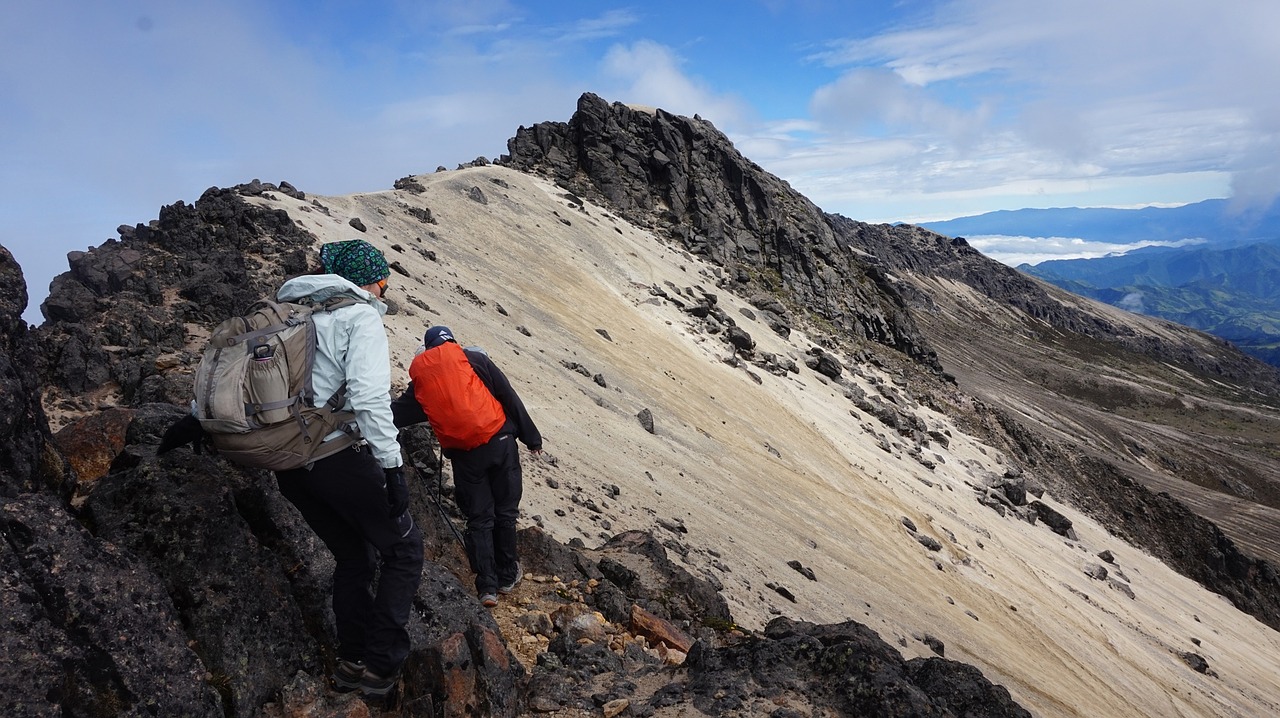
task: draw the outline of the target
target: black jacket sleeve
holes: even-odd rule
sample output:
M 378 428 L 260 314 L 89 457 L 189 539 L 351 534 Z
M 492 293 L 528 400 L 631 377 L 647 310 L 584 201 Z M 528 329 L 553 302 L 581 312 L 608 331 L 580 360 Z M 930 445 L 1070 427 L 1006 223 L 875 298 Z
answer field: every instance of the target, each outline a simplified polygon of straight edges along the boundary
M 542 446 L 542 437 L 518 395 L 505 376 L 485 353 L 466 348 L 465 353 L 472 367 L 493 396 L 501 405 L 507 417 L 508 425 L 519 440 L 531 450 L 539 450 Z
M 427 421 L 428 417 L 424 410 L 415 397 L 412 380 L 405 391 L 391 402 L 394 425 L 399 428 Z

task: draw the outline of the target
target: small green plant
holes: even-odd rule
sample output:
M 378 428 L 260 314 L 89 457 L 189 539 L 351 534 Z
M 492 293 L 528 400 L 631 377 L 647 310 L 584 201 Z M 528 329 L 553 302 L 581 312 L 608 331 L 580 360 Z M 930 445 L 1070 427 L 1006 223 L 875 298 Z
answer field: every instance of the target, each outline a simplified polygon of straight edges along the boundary
M 707 617 L 702 620 L 703 625 L 710 628 L 718 633 L 728 633 L 734 631 L 743 631 L 741 627 L 730 619 L 726 619 L 713 617 Z

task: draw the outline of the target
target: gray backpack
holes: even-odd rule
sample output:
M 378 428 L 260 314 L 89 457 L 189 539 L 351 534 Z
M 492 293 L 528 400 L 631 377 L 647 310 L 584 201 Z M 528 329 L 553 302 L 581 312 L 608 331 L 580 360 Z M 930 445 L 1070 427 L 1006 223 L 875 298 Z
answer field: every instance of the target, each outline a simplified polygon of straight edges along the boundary
M 195 415 L 218 454 L 240 465 L 279 471 L 301 467 L 346 448 L 361 440 L 353 412 L 344 410 L 346 383 L 317 407 L 311 378 L 316 350 L 315 312 L 330 312 L 357 302 L 352 297 L 335 297 L 323 303 L 314 304 L 261 301 L 251 306 L 247 315 L 228 319 L 214 329 L 195 376 Z M 342 434 L 328 441 L 324 439 L 337 430 Z

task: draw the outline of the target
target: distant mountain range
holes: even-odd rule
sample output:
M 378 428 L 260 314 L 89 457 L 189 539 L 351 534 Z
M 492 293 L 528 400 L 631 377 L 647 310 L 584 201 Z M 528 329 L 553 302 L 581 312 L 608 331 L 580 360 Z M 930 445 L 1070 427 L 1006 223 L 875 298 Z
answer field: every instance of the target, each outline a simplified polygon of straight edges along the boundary
M 1137 210 L 1064 208 L 1003 211 L 922 225 L 927 228 L 951 236 L 1002 235 L 1040 237 L 1076 237 L 1088 240 L 1127 244 L 1150 241 L 1204 240 L 1197 245 L 1182 247 L 1143 247 L 1122 254 L 1090 259 L 1052 260 L 1033 265 L 1023 264 L 1017 269 L 1067 290 L 1135 312 L 1168 319 L 1226 338 L 1248 353 L 1276 366 L 1280 361 L 1280 202 L 1264 211 L 1233 213 L 1226 200 L 1210 200 L 1175 208 L 1146 208 Z
M 923 227 L 948 236 L 1000 235 L 1038 237 L 1069 237 L 1126 244 L 1148 241 L 1177 241 L 1187 239 L 1202 239 L 1211 245 L 1228 245 L 1280 238 L 1280 201 L 1263 210 L 1255 209 L 1236 210 L 1228 200 L 1214 199 L 1172 208 L 1149 207 L 1140 209 L 1068 208 L 1004 210 L 938 222 L 921 223 Z

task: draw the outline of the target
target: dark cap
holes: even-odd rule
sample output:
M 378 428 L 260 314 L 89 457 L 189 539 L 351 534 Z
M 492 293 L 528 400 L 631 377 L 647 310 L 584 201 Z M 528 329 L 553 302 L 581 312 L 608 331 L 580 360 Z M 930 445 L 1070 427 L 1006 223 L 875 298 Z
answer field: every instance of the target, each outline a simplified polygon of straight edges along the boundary
M 446 342 L 456 342 L 449 328 L 444 326 L 433 326 L 427 330 L 424 339 L 424 344 L 425 348 L 430 349 L 440 345 Z

